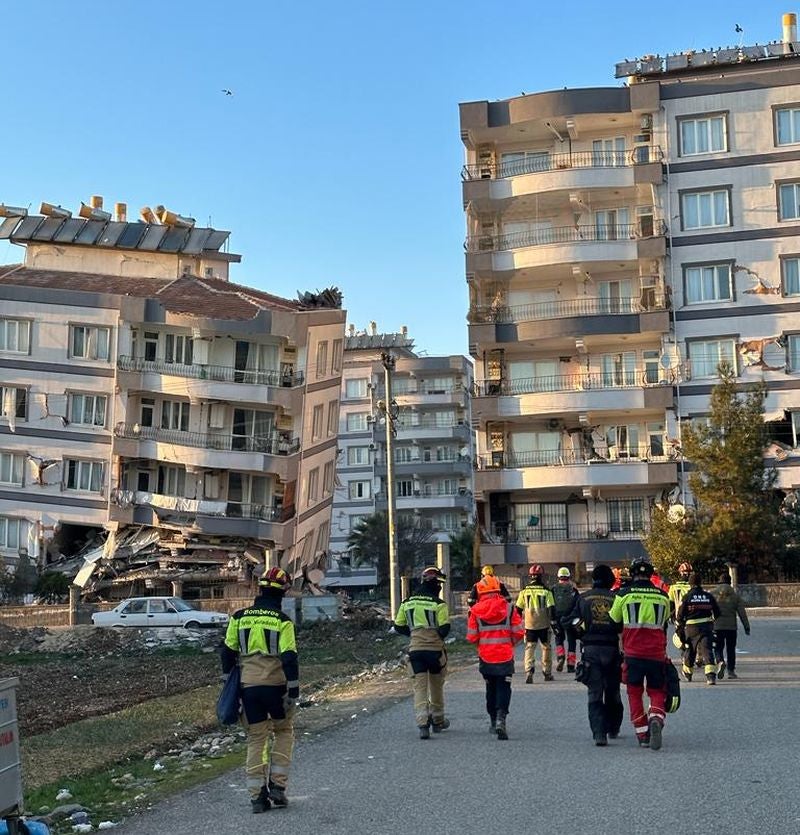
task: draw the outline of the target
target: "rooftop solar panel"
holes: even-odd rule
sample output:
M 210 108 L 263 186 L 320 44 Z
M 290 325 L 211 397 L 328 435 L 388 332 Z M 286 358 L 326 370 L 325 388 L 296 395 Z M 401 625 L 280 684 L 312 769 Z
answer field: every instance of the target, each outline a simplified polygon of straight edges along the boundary
M 41 216 L 27 216 L 17 228 L 12 237 L 15 240 L 29 240 L 32 235 L 45 218 Z
M 204 249 L 209 250 L 218 250 L 225 242 L 229 236 L 230 233 L 226 231 L 211 230 L 209 237 L 205 244 Z
M 64 223 L 64 218 L 54 218 L 48 217 L 36 230 L 31 236 L 31 240 L 38 241 L 51 241 L 56 233 Z
M 98 246 L 109 247 L 114 247 L 117 243 L 118 239 L 125 230 L 128 224 L 123 222 L 108 222 L 97 243 Z
M 159 246 L 159 251 L 166 252 L 176 252 L 180 251 L 187 237 L 189 229 L 182 227 L 168 227 L 169 230 Z
M 198 254 L 206 247 L 206 243 L 213 230 L 206 228 L 193 228 L 190 232 L 188 240 L 183 248 L 183 252 L 190 254 Z
M 123 248 L 136 248 L 147 228 L 146 224 L 137 222 L 127 224 L 117 242 L 117 246 Z
M 60 229 L 56 233 L 53 238 L 53 242 L 64 243 L 71 243 L 87 222 L 81 218 L 70 218 L 65 221 Z
M 85 245 L 94 245 L 102 232 L 106 224 L 106 221 L 90 221 L 86 222 L 84 227 L 77 236 L 73 243 Z
M 19 223 L 21 219 L 20 217 L 10 217 L 4 219 L 0 225 L 0 239 L 6 239 L 10 237 L 13 231 Z
M 147 229 L 137 248 L 143 250 L 153 251 L 157 250 L 168 228 L 161 225 L 150 225 Z

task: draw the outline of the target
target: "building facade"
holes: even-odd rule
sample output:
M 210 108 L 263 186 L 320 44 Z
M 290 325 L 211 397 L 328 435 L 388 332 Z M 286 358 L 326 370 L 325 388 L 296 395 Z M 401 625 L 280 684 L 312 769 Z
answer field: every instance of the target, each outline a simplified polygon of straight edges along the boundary
M 357 334 L 351 324 L 345 345 L 341 400 L 339 453 L 331 535 L 332 570 L 327 582 L 347 584 L 349 534 L 362 518 L 388 508 L 387 477 L 386 417 L 379 404 L 385 401 L 385 371 L 380 355 L 390 352 L 396 362 L 391 381 L 395 404 L 394 477 L 397 518 L 432 531 L 432 541 L 446 542 L 473 519 L 473 435 L 471 424 L 472 365 L 466 356 L 419 356 L 405 329 L 396 334 L 378 333 L 374 322 L 369 332 Z
M 681 421 L 704 420 L 719 361 L 731 362 L 743 383 L 764 379 L 780 487 L 788 491 L 800 483 L 797 425 L 800 420 L 800 339 L 796 322 L 800 289 L 800 64 L 788 42 L 797 40 L 791 31 L 776 44 L 641 59 L 616 66 L 623 87 L 564 90 L 461 105 L 461 131 L 466 150 L 462 192 L 467 222 L 466 265 L 470 293 L 469 338 L 477 379 L 473 410 L 478 426 L 477 508 L 484 562 L 504 564 L 512 576 L 529 562 L 589 565 L 598 560 L 620 562 L 638 554 L 655 501 L 689 502 L 680 447 Z
M 0 552 L 11 565 L 22 546 L 42 566 L 77 555 L 88 543 L 99 542 L 97 569 L 80 576 L 87 589 L 120 583 L 147 582 L 147 587 L 179 591 L 183 579 L 200 585 L 245 579 L 247 564 L 281 563 L 299 579 L 304 567 L 316 567 L 327 552 L 333 489 L 345 313 L 327 298 L 304 304 L 230 282 L 229 265 L 241 259 L 223 250 L 229 233 L 197 226 L 166 211 L 143 222 L 126 222 L 123 207 L 114 221 L 96 206 L 94 216 L 73 218 L 63 209 L 44 206 L 48 214 L 33 216 L 1 206 L 0 238 L 25 247 L 25 263 L 0 268 L 0 383 L 3 391 L 0 437 Z

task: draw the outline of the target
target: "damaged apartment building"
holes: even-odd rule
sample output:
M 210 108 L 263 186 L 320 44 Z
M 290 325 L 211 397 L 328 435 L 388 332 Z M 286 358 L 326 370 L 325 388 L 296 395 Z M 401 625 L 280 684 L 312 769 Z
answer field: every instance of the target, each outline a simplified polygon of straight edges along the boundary
M 114 219 L 96 197 L 75 216 L 61 207 L 43 203 L 39 215 L 0 204 L 0 239 L 24 248 L 24 262 L 0 267 L 0 556 L 12 568 L 23 549 L 41 569 L 50 566 L 75 574 L 85 593 L 113 597 L 148 591 L 199 597 L 218 596 L 249 580 L 255 567 L 269 563 L 287 568 L 299 585 L 310 570 L 324 567 L 329 535 L 337 438 L 345 317 L 338 290 L 302 294 L 294 301 L 231 282 L 228 269 L 242 258 L 227 251 L 228 232 L 202 227 L 161 207 L 142 209 L 142 220 L 128 222 L 125 204 L 117 204 Z
M 482 560 L 499 565 L 506 579 L 518 578 L 528 563 L 590 565 L 639 556 L 654 504 L 667 501 L 677 521 L 692 502 L 681 447 L 682 426 L 706 420 L 720 362 L 731 364 L 742 383 L 766 383 L 765 417 L 773 442 L 765 454 L 777 471 L 777 486 L 791 503 L 800 487 L 800 55 L 795 15 L 784 16 L 782 39 L 766 44 L 647 56 L 616 65 L 617 86 L 559 90 L 461 104 L 461 135 L 467 155 L 462 174 L 466 224 L 466 275 L 470 293 L 469 340 L 478 380 L 473 408 L 478 428 L 477 512 L 482 538 Z

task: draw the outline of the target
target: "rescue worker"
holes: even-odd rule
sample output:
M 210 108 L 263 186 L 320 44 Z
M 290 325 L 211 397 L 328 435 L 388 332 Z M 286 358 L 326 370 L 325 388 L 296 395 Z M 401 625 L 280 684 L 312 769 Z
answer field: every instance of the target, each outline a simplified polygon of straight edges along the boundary
M 568 672 L 574 672 L 576 660 L 577 635 L 573 626 L 565 622 L 576 605 L 579 594 L 576 588 L 572 582 L 570 569 L 566 567 L 560 567 L 557 573 L 557 583 L 551 590 L 553 594 L 555 606 L 555 624 L 554 628 L 556 651 L 556 670 L 560 672 L 564 669 L 564 664 L 566 659 Z M 565 638 L 567 645 L 567 653 L 565 654 Z
M 682 562 L 678 568 L 679 580 L 671 585 L 669 592 L 671 615 L 671 619 L 675 622 L 677 612 L 680 607 L 683 598 L 690 588 L 688 579 L 693 570 L 691 563 L 687 562 Z
M 713 642 L 713 627 L 715 619 L 720 616 L 720 609 L 713 595 L 702 588 L 700 575 L 694 571 L 689 577 L 690 590 L 684 595 L 676 616 L 677 625 L 676 633 L 687 648 L 682 664 L 682 673 L 687 682 L 691 682 L 695 658 L 702 662 L 707 685 L 716 685 L 716 667 Z
M 468 606 L 472 606 L 478 601 L 478 582 L 472 586 L 467 601 Z M 488 577 L 495 577 L 495 573 L 493 567 L 490 565 L 484 565 L 481 570 L 481 579 Z M 500 593 L 506 600 L 510 601 L 511 597 L 506 587 L 502 582 L 498 581 L 499 583 Z
M 592 573 L 593 587 L 581 594 L 571 615 L 578 622 L 577 630 L 582 646 L 582 662 L 587 668 L 583 682 L 588 686 L 588 717 L 595 745 L 606 746 L 608 738 L 617 739 L 624 714 L 620 692 L 620 672 L 619 634 L 622 626 L 610 618 L 610 614 L 616 595 L 611 589 L 615 578 L 610 566 L 596 565 Z
M 445 717 L 443 691 L 447 659 L 444 641 L 450 630 L 448 605 L 440 599 L 441 589 L 446 577 L 436 566 L 425 568 L 421 574 L 421 583 L 417 592 L 404 600 L 399 608 L 394 621 L 395 632 L 410 636 L 409 653 L 409 666 L 413 681 L 414 709 L 416 722 L 421 739 L 429 739 L 431 728 L 436 734 L 449 727 L 449 721 Z
M 744 604 L 741 598 L 731 585 L 731 578 L 727 571 L 719 577 L 719 584 L 712 592 L 719 606 L 720 614 L 714 622 L 715 644 L 717 663 L 717 679 L 723 679 L 726 671 L 730 679 L 737 679 L 736 669 L 737 615 L 743 626 L 746 635 L 750 636 L 750 625 Z M 727 666 L 725 659 L 725 650 L 727 646 Z
M 509 710 L 511 695 L 511 682 L 514 671 L 514 647 L 524 636 L 521 617 L 515 607 L 502 596 L 499 581 L 492 575 L 483 578 L 477 585 L 478 600 L 469 613 L 466 639 L 477 645 L 479 660 L 479 670 L 485 681 L 486 695 L 486 708 L 490 718 L 490 730 L 501 740 L 508 740 L 506 721 Z
M 285 807 L 288 803 L 286 792 L 294 742 L 293 723 L 296 701 L 299 696 L 299 673 L 294 624 L 282 610 L 282 599 L 291 584 L 287 573 L 279 568 L 270 568 L 260 577 L 258 594 L 252 606 L 234 613 L 229 621 L 222 650 L 223 672 L 228 674 L 238 662 L 241 668 L 242 721 L 247 734 L 246 781 L 253 813 L 262 813 L 274 807 Z
M 636 557 L 630 565 L 631 582 L 623 587 L 616 596 L 609 614 L 611 620 L 622 625 L 622 647 L 624 655 L 623 679 L 626 685 L 631 720 L 640 746 L 661 749 L 665 714 L 666 692 L 666 628 L 669 616 L 668 596 L 650 582 L 654 567 L 643 557 Z M 646 686 L 650 709 L 645 710 L 643 699 Z
M 520 592 L 516 601 L 516 610 L 524 616 L 525 636 L 524 666 L 526 674 L 525 684 L 532 684 L 534 680 L 535 662 L 535 655 L 537 644 L 541 644 L 541 667 L 545 681 L 553 681 L 550 630 L 555 621 L 555 605 L 552 592 L 543 584 L 544 571 L 541 565 L 535 564 L 529 568 L 530 581 Z

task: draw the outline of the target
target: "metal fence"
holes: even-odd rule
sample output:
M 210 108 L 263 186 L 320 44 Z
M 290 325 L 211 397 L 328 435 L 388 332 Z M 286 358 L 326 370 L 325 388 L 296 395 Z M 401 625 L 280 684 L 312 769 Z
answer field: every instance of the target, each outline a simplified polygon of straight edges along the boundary
M 212 433 L 200 433 L 133 424 L 119 423 L 115 426 L 115 436 L 128 439 L 152 441 L 196 448 L 226 451 L 258 452 L 273 455 L 290 455 L 300 451 L 300 438 L 289 438 L 275 434 L 267 436 L 244 436 L 232 434 Z
M 191 378 L 223 382 L 243 383 L 279 387 L 295 387 L 303 384 L 304 376 L 302 372 L 294 372 L 293 367 L 287 364 L 278 369 L 241 369 L 226 366 L 174 363 L 163 360 L 147 360 L 143 358 L 122 355 L 118 359 L 118 368 L 123 371 L 148 372 Z

